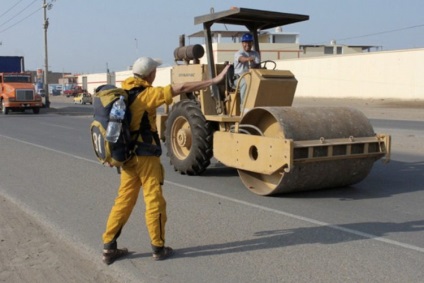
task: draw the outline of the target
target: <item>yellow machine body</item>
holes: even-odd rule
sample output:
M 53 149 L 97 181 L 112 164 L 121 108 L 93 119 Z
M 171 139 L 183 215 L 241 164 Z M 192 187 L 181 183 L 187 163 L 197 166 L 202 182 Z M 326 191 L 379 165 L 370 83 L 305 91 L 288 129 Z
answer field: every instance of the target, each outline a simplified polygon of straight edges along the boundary
M 170 159 L 176 171 L 189 175 L 198 175 L 205 171 L 213 157 L 228 167 L 236 168 L 244 185 L 255 194 L 265 195 L 348 186 L 362 181 L 370 172 L 375 161 L 384 157 L 387 162 L 390 158 L 390 135 L 376 134 L 366 116 L 356 109 L 345 107 L 292 107 L 297 84 L 294 74 L 287 70 L 274 70 L 261 68 L 253 69 L 241 76 L 248 84 L 244 104 L 240 102 L 239 86 L 234 84 L 230 73 L 222 84 L 193 93 L 184 94 L 175 98 L 173 105 L 158 116 L 157 122 L 160 138 L 165 141 Z M 214 21 L 242 22 L 256 31 L 255 25 L 248 25 L 252 21 L 262 25 L 267 19 L 273 24 L 304 20 L 305 16 L 238 8 L 238 9 L 197 18 L 198 22 L 203 22 L 210 43 L 209 24 Z M 210 45 L 206 44 L 208 59 L 212 64 L 189 63 L 186 59 L 184 64 L 174 66 L 171 75 L 172 83 L 180 83 L 208 79 L 221 71 L 226 64 L 213 64 L 213 56 Z

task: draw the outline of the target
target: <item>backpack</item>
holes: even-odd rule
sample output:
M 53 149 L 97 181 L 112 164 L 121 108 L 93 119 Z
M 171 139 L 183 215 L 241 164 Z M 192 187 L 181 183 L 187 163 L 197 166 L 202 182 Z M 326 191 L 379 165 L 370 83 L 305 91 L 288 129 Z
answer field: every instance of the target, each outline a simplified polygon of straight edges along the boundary
M 113 167 L 117 167 L 119 174 L 119 168 L 134 155 L 136 141 L 138 137 L 138 132 L 135 138 L 131 139 L 132 134 L 130 131 L 130 127 L 131 117 L 130 106 L 136 97 L 144 88 L 136 88 L 128 91 L 113 85 L 102 85 L 97 88 L 93 97 L 94 119 L 90 127 L 92 143 L 95 154 L 101 163 Z M 109 121 L 109 114 L 112 108 L 113 103 L 121 97 L 119 96 L 124 96 L 124 100 L 126 104 L 126 110 L 120 134 L 117 142 L 115 143 L 109 142 L 105 139 L 107 126 Z

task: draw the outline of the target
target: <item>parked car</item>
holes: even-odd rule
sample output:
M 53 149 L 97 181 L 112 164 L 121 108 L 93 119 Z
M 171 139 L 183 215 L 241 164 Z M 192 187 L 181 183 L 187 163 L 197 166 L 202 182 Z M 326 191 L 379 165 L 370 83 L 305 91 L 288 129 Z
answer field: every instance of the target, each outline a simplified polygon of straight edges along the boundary
M 82 93 L 86 92 L 88 90 L 82 89 L 82 87 L 80 86 L 74 86 L 71 88 L 63 91 L 63 93 L 66 97 L 70 97 L 71 96 L 75 97 Z
M 55 89 L 52 90 L 52 95 L 55 96 L 61 95 L 61 90 Z
M 87 93 L 79 93 L 74 99 L 74 104 L 92 104 L 92 98 L 91 94 Z

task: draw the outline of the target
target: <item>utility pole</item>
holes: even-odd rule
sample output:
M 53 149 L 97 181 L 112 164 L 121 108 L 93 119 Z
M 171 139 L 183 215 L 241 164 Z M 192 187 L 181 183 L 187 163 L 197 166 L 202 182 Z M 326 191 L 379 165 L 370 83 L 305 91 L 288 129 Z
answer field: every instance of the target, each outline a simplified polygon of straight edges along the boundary
M 49 21 L 47 17 L 47 9 L 51 9 L 52 5 L 51 3 L 47 3 L 46 0 L 43 0 L 44 18 L 44 22 L 43 26 L 44 30 L 44 40 L 45 58 L 44 79 L 45 99 L 45 108 L 49 108 L 50 104 L 49 97 L 48 76 L 48 51 L 47 36 L 47 32 L 49 24 Z

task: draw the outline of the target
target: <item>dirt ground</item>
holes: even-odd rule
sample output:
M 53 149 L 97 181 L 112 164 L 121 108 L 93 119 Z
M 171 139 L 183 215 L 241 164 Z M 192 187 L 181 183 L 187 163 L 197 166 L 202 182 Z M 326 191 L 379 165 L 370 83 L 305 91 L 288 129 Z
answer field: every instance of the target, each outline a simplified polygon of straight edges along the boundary
M 53 282 L 101 282 L 110 283 L 117 282 L 110 276 L 104 273 L 96 264 L 85 259 L 77 253 L 77 251 L 56 239 L 49 231 L 15 204 L 1 196 L 0 198 L 0 282 L 14 283 L 31 282 Z M 99 250 L 99 263 L 101 254 Z

